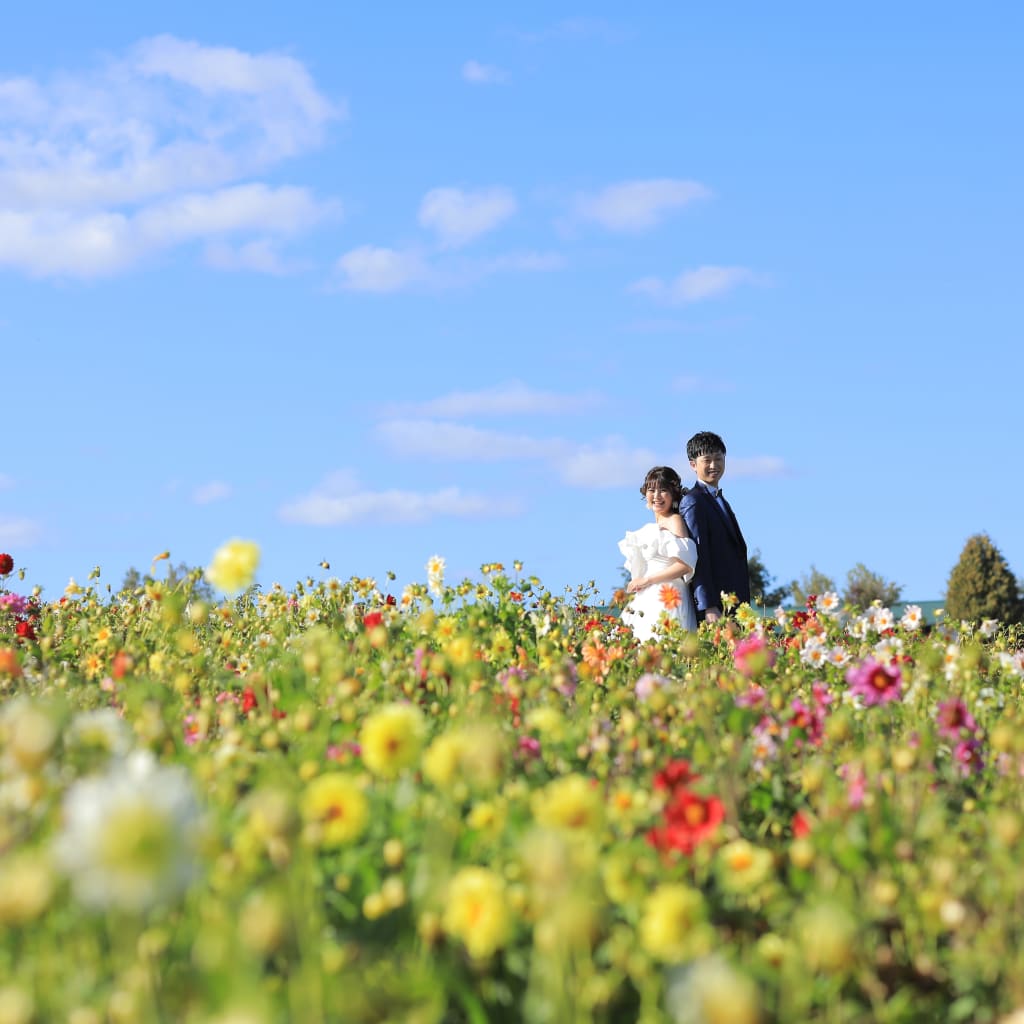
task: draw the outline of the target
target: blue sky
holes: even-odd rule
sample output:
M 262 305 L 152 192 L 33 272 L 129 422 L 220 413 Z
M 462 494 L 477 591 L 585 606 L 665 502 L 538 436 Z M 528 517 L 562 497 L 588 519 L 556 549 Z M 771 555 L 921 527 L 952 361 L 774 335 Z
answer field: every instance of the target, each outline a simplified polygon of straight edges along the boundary
M 109 584 L 169 548 L 172 561 L 204 566 L 220 542 L 237 535 L 261 544 L 263 584 L 331 575 L 423 580 L 428 557 L 444 556 L 450 581 L 517 558 L 554 591 L 595 579 L 605 594 L 619 581 L 617 539 L 647 519 L 638 488 L 647 467 L 667 462 L 688 477 L 684 441 L 701 428 L 722 433 L 730 455 L 724 485 L 750 543 L 781 582 L 818 568 L 840 581 L 857 562 L 903 585 L 904 599 L 939 599 L 968 536 L 987 531 L 1018 575 L 1024 575 L 1019 401 L 1022 327 L 1024 8 L 1012 3 L 721 4 L 425 5 L 39 3 L 8 10 L 0 50 L 0 345 L 7 440 L 0 452 L 0 545 L 51 598 L 99 564 Z

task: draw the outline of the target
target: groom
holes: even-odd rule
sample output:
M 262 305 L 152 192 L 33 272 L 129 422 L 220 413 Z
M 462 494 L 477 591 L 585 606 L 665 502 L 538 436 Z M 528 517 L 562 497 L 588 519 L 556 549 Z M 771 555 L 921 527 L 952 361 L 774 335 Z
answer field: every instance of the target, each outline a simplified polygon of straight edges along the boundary
M 721 593 L 734 594 L 738 603 L 749 602 L 750 592 L 746 544 L 734 513 L 722 494 L 719 485 L 725 472 L 726 450 L 722 437 L 710 432 L 699 432 L 687 441 L 687 458 L 697 477 L 696 484 L 685 493 L 680 503 L 680 512 L 691 536 L 697 543 L 698 557 L 691 589 L 699 621 L 715 621 L 722 616 Z

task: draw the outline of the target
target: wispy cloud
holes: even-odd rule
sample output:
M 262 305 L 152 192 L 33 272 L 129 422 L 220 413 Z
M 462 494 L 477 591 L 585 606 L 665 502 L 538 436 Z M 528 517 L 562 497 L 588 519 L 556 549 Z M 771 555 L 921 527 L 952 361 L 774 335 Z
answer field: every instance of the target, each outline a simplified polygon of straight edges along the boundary
M 508 80 L 508 75 L 504 70 L 496 66 L 486 64 L 470 59 L 463 64 L 461 72 L 463 80 L 475 85 L 501 84 Z
M 151 252 L 199 239 L 218 239 L 226 233 L 293 235 L 338 212 L 337 204 L 317 202 L 306 189 L 264 185 L 251 180 L 269 167 L 320 144 L 330 120 L 345 116 L 344 105 L 324 98 L 303 65 L 292 57 L 207 46 L 165 35 L 141 41 L 123 56 L 85 73 L 63 72 L 48 79 L 0 79 L 0 263 L 38 275 L 92 276 L 124 270 Z
M 504 273 L 542 273 L 556 271 L 564 267 L 564 259 L 557 253 L 533 252 L 511 252 L 484 259 L 453 258 L 450 254 L 426 253 L 418 248 L 395 249 L 387 247 L 367 245 L 350 251 L 339 258 L 335 266 L 335 280 L 342 289 L 352 291 L 391 293 L 413 289 L 437 291 L 467 287 L 489 276 Z
M 687 304 L 721 296 L 742 284 L 759 282 L 762 278 L 748 267 L 702 266 L 693 270 L 683 272 L 675 278 L 667 281 L 657 277 L 649 277 L 636 281 L 630 286 L 630 290 L 670 304 Z
M 81 277 L 96 277 L 121 271 L 154 252 L 189 242 L 213 238 L 215 246 L 224 236 L 252 232 L 292 235 L 337 212 L 336 204 L 318 204 L 305 189 L 254 184 L 227 187 L 210 193 L 185 195 L 153 204 L 135 213 L 27 210 L 23 211 L 0 210 L 0 264 L 22 268 L 34 276 L 65 275 Z
M 0 490 L 5 490 L 13 488 L 14 484 L 13 478 L 6 474 L 0 472 Z
M 603 399 L 597 393 L 569 394 L 532 389 L 520 381 L 512 381 L 475 391 L 458 391 L 419 403 L 408 403 L 402 406 L 391 406 L 392 410 L 403 411 L 420 416 L 456 419 L 473 416 L 575 415 L 600 405 Z
M 452 187 L 443 187 L 430 190 L 421 201 L 418 217 L 420 225 L 436 233 L 441 246 L 445 248 L 458 248 L 494 229 L 513 215 L 517 209 L 517 200 L 508 188 L 495 187 L 470 191 Z
M 652 228 L 663 221 L 672 212 L 700 200 L 708 198 L 712 195 L 711 190 L 698 182 L 680 179 L 661 178 L 621 182 L 607 187 L 597 193 L 578 196 L 574 204 L 574 211 L 577 219 L 596 223 L 611 231 L 638 232 Z
M 27 518 L 0 518 L 0 546 L 7 548 L 32 547 L 42 538 L 42 529 L 39 523 Z
M 632 447 L 623 438 L 611 437 L 596 445 L 582 445 L 575 451 L 558 461 L 557 467 L 564 482 L 576 486 L 593 489 L 603 489 L 631 485 L 639 486 L 646 472 L 653 466 L 658 464 L 657 456 L 650 449 Z
M 756 478 L 786 478 L 794 475 L 793 469 L 787 464 L 783 458 L 776 456 L 763 456 L 735 457 L 729 454 L 727 462 L 728 476 L 735 478 L 739 477 Z
M 384 293 L 400 291 L 412 285 L 425 283 L 431 280 L 431 272 L 420 254 L 414 250 L 403 250 L 367 245 L 346 252 L 336 263 L 336 275 L 342 288 L 353 291 Z
M 375 432 L 378 439 L 398 455 L 408 458 L 477 462 L 532 461 L 545 463 L 564 483 L 591 489 L 602 489 L 637 482 L 658 459 L 648 448 L 632 448 L 623 438 L 611 437 L 592 443 L 581 443 L 557 437 L 540 437 L 479 428 L 469 425 L 429 420 L 389 420 L 377 425 Z
M 199 505 L 206 505 L 224 500 L 231 496 L 232 490 L 230 485 L 222 481 L 211 481 L 194 489 L 192 493 L 192 501 Z
M 485 514 L 489 516 L 509 516 L 519 513 L 519 505 L 510 499 L 463 492 L 459 487 L 449 487 L 426 493 L 394 489 L 375 491 L 358 488 L 350 473 L 342 471 L 327 478 L 314 490 L 282 506 L 279 511 L 280 518 L 287 523 L 315 526 L 337 526 L 366 522 L 404 524 L 422 523 L 441 518 L 474 518 Z
M 554 458 L 568 450 L 567 442 L 556 439 L 533 438 L 527 435 L 483 429 L 463 424 L 425 419 L 400 419 L 382 422 L 375 427 L 375 435 L 393 450 L 407 457 L 424 457 L 447 460 L 490 462 L 520 459 L 529 460 Z

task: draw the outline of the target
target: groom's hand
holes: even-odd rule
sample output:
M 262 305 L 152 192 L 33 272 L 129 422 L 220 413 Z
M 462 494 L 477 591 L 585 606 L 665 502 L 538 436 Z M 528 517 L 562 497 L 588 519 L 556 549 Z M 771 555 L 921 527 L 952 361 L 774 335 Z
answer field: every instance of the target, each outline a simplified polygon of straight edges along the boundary
M 715 622 L 719 620 L 721 616 L 720 610 L 716 608 L 710 608 L 705 611 L 704 616 L 704 622 Z

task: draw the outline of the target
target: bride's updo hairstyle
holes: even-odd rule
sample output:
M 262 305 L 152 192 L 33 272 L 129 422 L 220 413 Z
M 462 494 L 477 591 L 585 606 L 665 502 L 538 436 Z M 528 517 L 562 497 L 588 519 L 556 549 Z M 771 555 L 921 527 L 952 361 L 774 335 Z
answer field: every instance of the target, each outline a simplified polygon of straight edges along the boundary
M 679 474 L 672 468 L 667 466 L 657 466 L 649 470 L 640 489 L 641 494 L 646 500 L 646 494 L 649 487 L 653 486 L 667 490 L 672 494 L 672 507 L 673 511 L 677 510 L 679 503 L 684 492 Z

